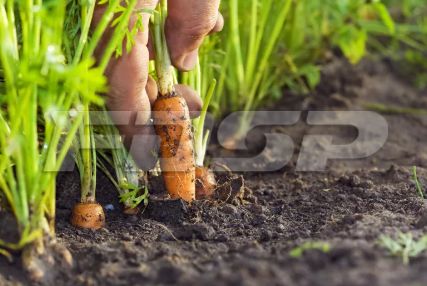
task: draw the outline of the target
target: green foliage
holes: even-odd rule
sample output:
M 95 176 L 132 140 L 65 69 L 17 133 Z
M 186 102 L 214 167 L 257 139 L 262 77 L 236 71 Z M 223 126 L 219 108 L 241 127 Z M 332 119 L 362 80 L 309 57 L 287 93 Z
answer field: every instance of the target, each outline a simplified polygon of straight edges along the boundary
M 291 10 L 293 1 L 289 0 L 279 1 L 248 1 L 229 0 L 224 2 L 223 7 L 226 20 L 228 24 L 226 29 L 217 36 L 221 38 L 218 43 L 224 52 L 220 68 L 215 76 L 218 80 L 218 84 L 215 98 L 221 101 L 220 108 L 228 109 L 224 106 L 229 106 L 233 111 L 242 108 L 249 110 L 257 106 L 272 88 L 280 74 L 281 67 L 276 57 L 280 57 L 280 48 L 279 41 Z
M 97 153 L 100 158 L 97 161 L 100 168 L 114 185 L 119 194 L 120 201 L 128 208 L 134 208 L 143 202 L 146 206 L 148 203 L 148 197 L 149 195 L 147 186 L 140 186 L 140 180 L 143 172 L 139 170 L 136 164 L 128 152 L 123 144 L 122 139 L 117 129 L 114 125 L 105 109 L 94 113 L 98 115 L 95 122 L 102 122 L 103 124 L 95 128 L 96 138 L 96 145 Z M 113 168 L 115 175 L 110 172 L 110 168 Z M 141 195 L 141 189 L 144 188 L 144 193 Z
M 143 9 L 134 13 L 135 21 L 133 26 L 129 29 L 126 25 L 122 26 L 121 23 L 125 24 L 129 23 L 128 22 L 129 11 L 133 11 L 128 9 L 129 5 L 131 4 L 129 0 L 126 0 L 119 3 L 114 11 L 114 19 L 111 23 L 111 28 L 115 28 L 120 27 L 124 36 L 125 45 L 126 49 L 126 53 L 129 53 L 135 44 L 135 38 L 138 33 L 143 30 L 142 17 L 143 12 L 147 13 L 151 13 L 152 11 L 147 9 Z M 115 51 L 116 57 L 123 56 L 123 45 L 118 45 Z M 101 0 L 98 4 L 105 4 L 109 2 L 108 0 Z
M 133 190 L 129 189 L 128 190 L 128 191 L 120 195 L 120 202 L 124 204 L 126 206 L 132 209 L 138 207 L 142 202 L 146 207 L 148 203 L 148 198 L 149 194 L 147 186 L 145 186 L 143 194 L 140 194 L 140 189 L 135 186 Z
M 20 241 L 12 244 L 0 241 L 0 248 L 17 249 L 44 237 L 52 237 L 54 233 L 55 203 L 55 177 L 69 148 L 83 118 L 81 100 L 89 102 L 100 100 L 98 94 L 106 90 L 106 81 L 101 70 L 93 66 L 94 62 L 90 57 L 72 63 L 68 62 L 63 53 L 66 5 L 64 1 L 44 1 L 10 1 L 0 1 L 0 67 L 3 79 L 0 83 L 0 97 L 1 101 L 0 118 L 0 189 L 17 220 L 21 237 Z M 39 5 L 37 10 L 32 5 Z M 43 127 L 38 125 L 43 121 Z
M 411 258 L 417 257 L 427 249 L 427 235 L 423 236 L 416 241 L 411 233 L 399 233 L 397 238 L 395 239 L 388 236 L 382 235 L 379 239 L 378 244 L 384 248 L 393 256 L 400 257 L 405 265 L 408 265 Z
M 427 2 L 422 0 L 386 0 L 384 1 L 391 11 L 395 20 L 396 31 L 393 37 L 385 41 L 373 39 L 370 43 L 372 47 L 376 51 L 389 57 L 399 64 L 399 71 L 404 76 L 408 77 L 416 87 L 422 89 L 427 87 L 427 65 L 425 59 L 427 55 Z M 382 36 L 383 32 L 377 27 L 371 25 L 370 28 L 377 36 Z M 409 73 L 410 77 L 407 76 Z
M 202 63 L 208 61 L 202 73 L 204 78 L 218 79 L 216 93 L 211 104 L 211 110 L 218 116 L 231 111 L 246 110 L 255 110 L 261 105 L 281 98 L 285 86 L 289 89 L 298 93 L 308 93 L 316 87 L 320 80 L 319 64 L 328 59 L 331 49 L 338 47 L 351 63 L 357 63 L 366 53 L 371 34 L 380 30 L 384 35 L 393 36 L 396 30 L 395 24 L 385 5 L 381 1 L 349 0 L 336 1 L 332 0 L 294 0 L 266 1 L 252 0 L 248 1 L 224 0 L 221 8 L 227 24 L 222 32 L 210 38 L 201 50 L 200 60 Z M 241 121 L 240 133 L 244 133 L 250 118 L 244 116 Z
M 95 4 L 94 0 L 82 1 L 77 0 L 57 1 L 31 0 L 27 1 L 0 0 L 0 170 L 0 191 L 18 222 L 20 237 L 19 242 L 10 242 L 0 241 L 1 253 L 5 255 L 6 249 L 12 250 L 19 249 L 34 242 L 40 244 L 54 236 L 55 203 L 55 179 L 63 161 L 71 146 L 76 134 L 82 131 L 87 138 L 92 137 L 86 127 L 80 127 L 82 122 L 87 120 L 88 106 L 93 103 L 102 105 L 103 101 L 99 95 L 107 90 L 104 70 L 109 60 L 126 35 L 125 28 L 137 1 L 131 0 L 120 21 L 113 31 L 112 39 L 106 46 L 98 67 L 94 66 L 93 53 L 121 1 L 117 0 L 108 1 L 108 6 L 98 25 L 89 38 L 89 28 L 92 20 Z
M 75 161 L 80 174 L 81 188 L 81 197 L 80 201 L 83 203 L 96 202 L 96 179 L 97 161 L 94 137 L 93 129 L 91 125 L 89 105 L 85 104 L 83 112 L 83 120 L 79 127 L 79 129 L 73 142 L 73 148 Z
M 205 121 L 207 116 L 207 112 L 212 100 L 217 82 L 209 77 L 212 75 L 206 72 L 206 67 L 202 66 L 199 61 L 196 67 L 193 71 L 179 73 L 180 83 L 185 84 L 193 88 L 201 97 L 203 104 L 201 112 L 199 117 L 191 121 L 194 128 L 194 139 L 195 161 L 197 166 L 203 166 L 207 148 L 210 131 L 205 128 Z M 206 65 L 206 62 L 202 63 Z M 210 78 L 212 82 L 209 82 Z
M 328 253 L 330 251 L 330 247 L 329 243 L 325 242 L 317 241 L 308 241 L 299 246 L 294 248 L 290 250 L 289 255 L 294 258 L 299 258 L 307 251 L 314 250 L 318 250 L 324 253 Z
M 114 0 L 100 0 L 98 4 L 108 6 L 94 32 L 92 38 L 99 39 L 103 34 L 99 32 L 100 27 L 104 29 L 110 28 L 113 32 L 109 43 L 105 48 L 104 53 L 99 62 L 103 71 L 106 67 L 114 51 L 117 57 L 123 54 L 123 41 L 125 44 L 126 53 L 129 53 L 135 44 L 135 37 L 139 31 L 143 29 L 142 24 L 142 13 L 150 13 L 146 10 L 134 11 L 137 1 L 133 0 L 120 1 Z M 74 152 L 81 179 L 81 202 L 95 202 L 97 160 L 93 130 L 89 113 L 91 108 L 89 102 L 82 99 L 84 106 L 83 110 L 84 114 L 83 121 L 76 138 L 74 141 Z M 79 35 L 81 32 L 88 31 L 92 20 L 94 6 L 86 7 L 86 13 L 81 13 L 77 17 L 75 10 L 75 6 L 82 6 L 84 11 L 85 7 L 83 4 L 74 2 L 69 3 L 70 12 L 67 25 L 67 31 L 72 35 Z M 88 55 L 88 51 L 94 51 L 94 45 L 88 45 L 85 50 L 82 45 L 73 43 L 74 50 L 69 47 L 71 59 L 75 61 L 81 54 Z M 135 22 L 133 26 L 129 28 L 129 23 L 131 15 L 135 15 Z M 75 23 L 80 23 L 81 29 L 75 29 Z M 101 105 L 102 102 L 95 102 Z
M 351 63 L 355 64 L 362 59 L 366 52 L 366 47 L 367 35 L 366 31 L 357 28 L 353 26 L 349 26 L 347 27 L 343 27 L 337 34 L 334 39 L 334 43 L 340 47 L 343 53 L 344 53 Z

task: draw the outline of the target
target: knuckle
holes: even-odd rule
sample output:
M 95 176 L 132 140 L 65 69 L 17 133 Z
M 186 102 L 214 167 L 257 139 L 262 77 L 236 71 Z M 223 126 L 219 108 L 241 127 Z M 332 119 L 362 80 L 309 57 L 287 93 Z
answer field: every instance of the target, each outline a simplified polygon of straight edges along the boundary
M 195 24 L 191 25 L 192 26 L 189 25 L 185 31 L 185 32 L 189 37 L 194 38 L 201 38 L 207 35 L 214 27 L 216 23 L 216 17 L 214 17 L 208 16 L 210 17 L 205 17 L 204 19 L 199 21 L 195 21 Z

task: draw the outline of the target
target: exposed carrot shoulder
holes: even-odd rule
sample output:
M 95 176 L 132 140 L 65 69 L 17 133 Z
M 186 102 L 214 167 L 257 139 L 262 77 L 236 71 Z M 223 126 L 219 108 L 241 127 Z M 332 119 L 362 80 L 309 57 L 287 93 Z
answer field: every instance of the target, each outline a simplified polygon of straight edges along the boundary
M 71 223 L 73 226 L 81 228 L 98 229 L 102 228 L 105 223 L 105 215 L 103 209 L 101 205 L 97 203 L 77 203 L 74 207 L 72 212 Z

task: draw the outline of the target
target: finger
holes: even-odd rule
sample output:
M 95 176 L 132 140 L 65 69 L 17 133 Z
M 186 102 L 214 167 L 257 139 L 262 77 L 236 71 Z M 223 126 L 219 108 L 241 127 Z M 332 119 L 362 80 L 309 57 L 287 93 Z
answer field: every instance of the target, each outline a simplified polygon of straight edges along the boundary
M 152 107 L 158 95 L 158 89 L 155 80 L 151 77 L 149 75 L 146 87 L 146 91 L 151 105 Z
M 202 43 L 204 37 L 212 31 L 216 25 L 219 15 L 218 11 L 220 0 L 168 0 L 168 16 L 166 22 L 166 31 L 165 31 L 172 62 L 178 69 L 185 71 L 191 70 L 197 62 L 198 49 Z
M 217 33 L 221 31 L 222 31 L 222 30 L 224 26 L 224 19 L 221 13 L 218 13 L 218 17 L 214 27 L 213 28 L 209 33 L 210 34 Z
M 151 104 L 148 93 L 153 87 L 148 88 L 147 81 L 148 68 L 140 63 L 148 61 L 148 52 L 145 46 L 137 45 L 132 49 L 131 53 L 124 55 L 119 59 L 114 61 L 109 68 L 108 76 L 110 87 L 107 99 L 107 106 L 110 112 L 112 120 L 116 125 L 120 133 L 124 138 L 125 145 L 135 160 L 139 167 L 145 170 L 152 168 L 156 160 L 155 156 L 157 147 L 155 137 L 153 137 L 154 130 L 150 123 Z
M 126 52 L 125 43 L 123 43 L 123 55 L 118 58 L 113 58 L 110 62 L 105 73 L 108 79 L 109 87 L 106 103 L 111 115 L 113 121 L 124 138 L 126 145 L 140 167 L 144 169 L 150 169 L 155 163 L 155 159 L 156 139 L 153 135 L 153 128 L 150 123 L 150 117 L 151 105 L 146 88 L 148 77 L 148 70 L 149 56 L 147 47 L 148 35 L 149 14 L 143 13 L 142 22 L 144 29 L 135 36 L 135 44 L 129 53 Z M 104 48 L 112 34 L 112 30 L 110 28 L 104 35 L 100 45 L 97 49 L 96 55 L 102 55 Z M 144 8 L 153 9 L 158 1 L 155 0 L 142 0 L 137 3 L 137 8 Z M 105 8 L 101 6 L 97 8 L 94 22 L 97 23 Z M 136 17 L 132 16 L 129 26 L 131 29 L 136 21 Z
M 175 85 L 175 91 L 185 99 L 190 112 L 190 116 L 191 118 L 195 118 L 199 116 L 203 104 L 201 99 L 197 92 L 191 88 L 185 85 L 177 84 L 179 85 Z

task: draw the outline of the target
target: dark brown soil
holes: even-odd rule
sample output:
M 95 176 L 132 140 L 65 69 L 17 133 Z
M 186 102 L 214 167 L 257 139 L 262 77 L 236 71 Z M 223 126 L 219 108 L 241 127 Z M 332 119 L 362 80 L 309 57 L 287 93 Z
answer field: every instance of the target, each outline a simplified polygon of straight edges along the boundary
M 68 223 L 72 205 L 78 200 L 78 175 L 74 173 L 62 173 L 58 180 L 57 239 L 73 253 L 75 266 L 71 271 L 57 267 L 55 277 L 44 285 L 251 285 L 391 285 L 425 285 L 427 281 L 427 252 L 412 260 L 409 266 L 404 265 L 401 258 L 391 256 L 377 242 L 381 234 L 395 235 L 399 232 L 411 232 L 417 237 L 427 233 L 427 203 L 417 193 L 410 169 L 417 164 L 420 181 L 427 185 L 427 154 L 423 144 L 427 139 L 427 121 L 423 116 L 393 113 L 385 116 L 389 124 L 389 138 L 385 146 L 373 156 L 363 160 L 343 161 L 330 161 L 327 172 L 307 173 L 296 172 L 293 163 L 278 172 L 259 174 L 244 174 L 246 191 L 243 203 L 216 203 L 200 200 L 190 206 L 180 201 L 151 200 L 143 215 L 127 217 L 122 214 L 115 193 L 104 177 L 99 182 L 98 200 L 101 204 L 113 206 L 114 210 L 106 210 L 107 226 L 99 231 L 77 230 Z M 316 94 L 310 97 L 287 96 L 281 103 L 279 109 L 299 110 L 350 109 L 363 109 L 368 101 L 403 107 L 427 108 L 427 95 L 413 89 L 390 72 L 387 63 L 367 61 L 354 68 L 340 60 L 325 66 L 322 83 Z M 0 285 L 30 285 L 16 262 L 11 264 L 0 257 Z M 276 128 L 277 132 L 287 132 L 298 143 L 304 134 L 326 131 L 318 127 L 311 127 L 301 122 L 294 126 Z M 330 251 L 308 250 L 299 258 L 290 257 L 289 251 L 307 241 L 323 241 L 330 245 Z M 328 127 L 327 131 L 353 138 L 353 131 Z M 0 223 L 0 235 L 6 227 L 5 218 Z M 219 152 L 217 148 L 212 148 L 211 152 Z

